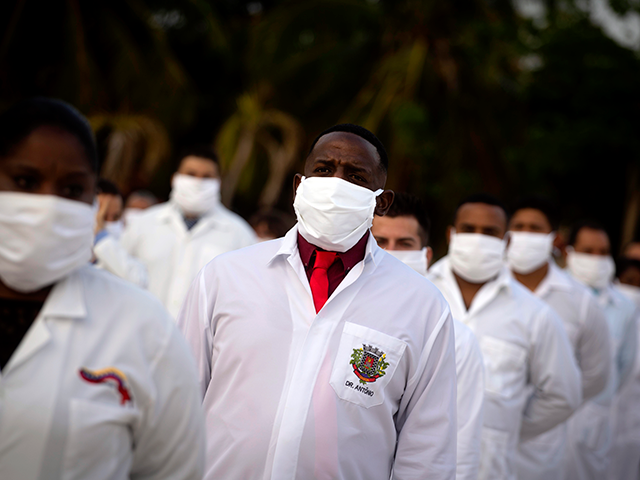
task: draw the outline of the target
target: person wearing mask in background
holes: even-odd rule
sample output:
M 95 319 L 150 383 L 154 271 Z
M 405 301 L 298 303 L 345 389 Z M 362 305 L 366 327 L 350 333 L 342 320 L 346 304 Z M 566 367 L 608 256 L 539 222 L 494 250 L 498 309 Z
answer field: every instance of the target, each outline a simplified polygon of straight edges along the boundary
M 456 480 L 473 480 L 477 478 L 480 459 L 480 443 L 483 420 L 484 378 L 484 369 L 482 355 L 475 336 L 469 327 L 454 319 L 455 347 L 457 386 L 457 457 Z M 375 216 L 371 232 L 380 247 L 425 277 L 433 253 L 429 241 L 430 221 L 425 207 L 419 198 L 409 194 L 396 192 L 393 203 L 385 216 Z
M 147 293 L 89 265 L 94 234 L 97 158 L 95 142 L 88 122 L 75 109 L 60 101 L 42 98 L 22 101 L 0 115 L 0 378 L 0 477 L 4 480 L 108 479 L 198 480 L 204 468 L 204 435 L 195 366 L 187 344 L 159 302 Z
M 393 201 L 393 191 L 383 190 L 389 165 L 383 145 L 368 129 L 348 124 L 328 128 L 314 142 L 305 163 L 304 176 L 296 175 L 294 208 L 299 222 L 284 237 L 217 257 L 200 272 L 187 297 L 177 324 L 191 345 L 199 365 L 208 436 L 206 479 L 297 479 L 388 480 L 392 474 L 397 479 L 454 479 L 456 463 L 456 388 L 453 327 L 449 307 L 431 283 L 379 248 L 369 231 L 375 213 L 383 215 Z
M 612 423 L 613 441 L 608 480 L 637 480 L 640 476 L 640 409 L 637 402 L 640 398 L 640 351 L 637 347 L 635 360 L 628 379 L 614 400 L 612 411 Z M 618 259 L 616 267 L 616 283 L 614 288 L 636 304 L 636 312 L 640 311 L 640 260 L 625 258 Z M 640 321 L 636 322 L 636 342 L 640 341 Z
M 478 339 L 484 360 L 485 379 L 484 422 L 483 427 L 479 478 L 485 480 L 514 480 L 517 476 L 517 447 L 519 441 L 526 441 L 558 425 L 567 419 L 581 403 L 580 375 L 566 334 L 560 320 L 552 310 L 513 279 L 504 262 L 506 242 L 507 214 L 503 205 L 491 195 L 475 194 L 462 201 L 455 212 L 453 225 L 448 229 L 449 251 L 447 256 L 440 260 L 430 268 L 428 277 L 441 291 L 451 306 L 453 316 L 471 328 Z
M 611 408 L 616 396 L 616 392 L 625 384 L 635 360 L 637 339 L 636 328 L 635 305 L 612 287 L 615 265 L 610 253 L 610 241 L 607 233 L 599 223 L 592 221 L 584 221 L 573 226 L 570 233 L 567 250 L 567 270 L 576 279 L 590 288 L 594 294 L 607 319 L 610 333 L 612 364 L 607 384 L 604 390 L 585 404 L 568 422 L 567 463 L 567 479 L 601 479 L 606 477 L 611 457 L 612 431 Z
M 250 226 L 239 216 L 225 208 L 220 202 L 220 175 L 217 157 L 209 146 L 199 146 L 183 151 L 177 172 L 173 175 L 171 195 L 168 202 L 151 207 L 126 227 L 120 242 L 127 254 L 140 261 L 146 270 L 148 278 L 148 290 L 160 299 L 171 315 L 176 318 L 191 283 L 201 268 L 217 255 L 253 244 L 257 239 Z M 115 273 L 132 267 L 128 259 L 120 255 L 100 255 L 95 252 L 104 268 Z
M 249 222 L 260 241 L 270 240 L 283 237 L 295 224 L 295 218 L 285 213 L 275 209 L 268 209 L 258 211 L 250 218 Z
M 143 264 L 129 255 L 119 242 L 125 227 L 122 220 L 123 214 L 123 197 L 118 187 L 113 183 L 105 179 L 99 179 L 97 183 L 97 192 L 98 208 L 94 229 L 96 233 L 94 242 L 93 259 L 97 268 L 104 269 L 117 276 L 129 281 L 142 288 L 146 288 L 148 283 L 147 271 Z
M 522 199 L 516 207 L 510 221 L 509 243 L 507 251 L 507 261 L 514 277 L 529 290 L 551 307 L 559 315 L 572 346 L 575 357 L 582 374 L 582 394 L 584 402 L 602 391 L 606 385 L 611 367 L 610 336 L 606 318 L 588 289 L 557 267 L 551 257 L 558 224 L 554 206 L 543 197 L 532 196 Z M 519 443 L 518 451 L 518 480 L 564 480 L 565 448 L 567 440 L 567 426 L 566 422 L 530 440 Z
M 147 190 L 138 190 L 129 194 L 124 205 L 123 219 L 124 225 L 134 220 L 148 208 L 152 207 L 158 203 L 157 197 Z

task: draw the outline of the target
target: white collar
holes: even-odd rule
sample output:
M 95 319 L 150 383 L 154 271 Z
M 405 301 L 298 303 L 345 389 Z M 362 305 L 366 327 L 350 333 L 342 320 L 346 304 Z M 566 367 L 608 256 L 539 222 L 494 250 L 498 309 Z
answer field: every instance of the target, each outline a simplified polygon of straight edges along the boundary
M 568 274 L 564 272 L 557 266 L 553 260 L 549 260 L 548 264 L 549 268 L 547 274 L 540 284 L 539 284 L 534 293 L 538 296 L 543 296 L 548 290 L 556 290 L 571 291 L 574 287 L 573 281 Z
M 283 238 L 281 245 L 277 252 L 269 259 L 268 264 L 270 264 L 277 258 L 281 256 L 288 258 L 299 253 L 298 246 L 298 233 L 297 222 L 287 233 Z M 378 245 L 370 231 L 368 236 L 364 259 L 365 263 L 371 260 L 376 267 L 379 261 L 385 253 Z
M 45 318 L 68 318 L 81 319 L 87 317 L 87 310 L 84 295 L 84 287 L 82 281 L 82 270 L 89 268 L 95 268 L 89 265 L 85 265 L 75 270 L 66 277 L 55 284 L 47 298 L 40 313 Z

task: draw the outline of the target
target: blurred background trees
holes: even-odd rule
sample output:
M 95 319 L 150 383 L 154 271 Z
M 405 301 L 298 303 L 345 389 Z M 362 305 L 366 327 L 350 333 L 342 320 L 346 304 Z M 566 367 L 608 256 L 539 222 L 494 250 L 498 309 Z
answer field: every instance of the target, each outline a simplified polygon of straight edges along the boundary
M 307 148 L 320 130 L 342 121 L 361 123 L 378 134 L 389 150 L 391 161 L 389 188 L 414 192 L 427 200 L 434 222 L 434 239 L 443 254 L 444 229 L 459 199 L 480 189 L 498 195 L 509 203 L 524 193 L 543 192 L 558 202 L 567 223 L 588 215 L 604 221 L 617 245 L 637 234 L 640 209 L 640 67 L 636 41 L 601 21 L 596 12 L 605 8 L 634 25 L 640 3 L 630 0 L 557 1 L 553 0 L 452 0 L 445 2 L 410 0 L 307 0 L 303 1 L 173 0 L 10 0 L 0 4 L 0 109 L 21 98 L 36 95 L 54 96 L 72 102 L 92 120 L 101 149 L 104 175 L 117 182 L 126 192 L 144 187 L 166 197 L 174 164 L 173 152 L 192 142 L 214 142 L 220 155 L 224 174 L 224 201 L 245 216 L 265 205 L 290 210 L 292 177 L 301 167 Z

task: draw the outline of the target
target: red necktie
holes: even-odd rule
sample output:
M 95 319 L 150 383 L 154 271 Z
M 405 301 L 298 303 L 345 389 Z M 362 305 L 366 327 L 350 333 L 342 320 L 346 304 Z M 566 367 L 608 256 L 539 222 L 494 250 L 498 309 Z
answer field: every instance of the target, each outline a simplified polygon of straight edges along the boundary
M 327 270 L 335 261 L 337 254 L 336 252 L 329 252 L 316 250 L 316 255 L 313 270 L 310 279 L 310 287 L 312 292 L 314 304 L 317 313 L 320 311 L 328 299 L 329 295 L 329 283 L 327 274 Z

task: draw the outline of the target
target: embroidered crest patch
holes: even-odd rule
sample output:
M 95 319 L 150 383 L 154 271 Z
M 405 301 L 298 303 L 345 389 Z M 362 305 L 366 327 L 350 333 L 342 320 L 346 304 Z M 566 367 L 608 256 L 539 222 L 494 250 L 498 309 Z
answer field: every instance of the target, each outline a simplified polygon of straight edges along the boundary
M 132 398 L 126 384 L 127 379 L 125 374 L 116 368 L 111 367 L 94 371 L 82 367 L 79 372 L 81 378 L 88 382 L 97 384 L 105 382 L 114 386 L 120 395 L 121 400 L 120 404 L 123 405 L 128 401 L 132 401 Z
M 350 363 L 353 368 L 354 373 L 358 378 L 361 384 L 365 384 L 374 382 L 379 378 L 385 375 L 385 371 L 389 364 L 385 360 L 386 354 L 377 348 L 370 345 L 363 344 L 363 348 L 354 349 L 351 358 Z

